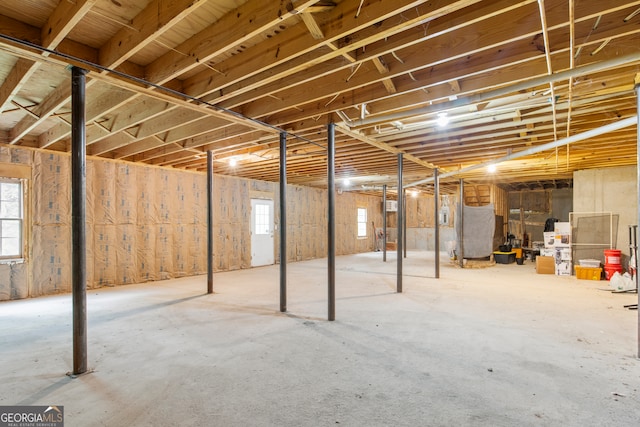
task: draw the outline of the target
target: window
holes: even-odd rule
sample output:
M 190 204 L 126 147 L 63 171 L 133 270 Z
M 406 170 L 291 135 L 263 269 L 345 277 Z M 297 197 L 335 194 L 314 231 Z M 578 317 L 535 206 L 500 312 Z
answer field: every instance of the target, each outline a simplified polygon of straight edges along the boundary
M 22 182 L 16 179 L 0 178 L 0 259 L 22 258 L 22 234 L 23 212 Z
M 260 235 L 266 235 L 270 234 L 270 210 L 268 204 L 255 204 L 255 234 Z
M 357 236 L 360 237 L 366 237 L 367 235 L 367 209 L 365 208 L 357 208 L 357 219 L 358 229 Z

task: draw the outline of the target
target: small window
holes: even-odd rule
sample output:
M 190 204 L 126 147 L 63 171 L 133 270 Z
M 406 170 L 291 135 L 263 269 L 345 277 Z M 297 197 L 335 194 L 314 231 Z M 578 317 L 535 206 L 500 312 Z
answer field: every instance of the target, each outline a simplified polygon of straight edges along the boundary
M 255 231 L 256 235 L 266 235 L 270 234 L 270 212 L 269 205 L 265 204 L 255 204 Z
M 360 237 L 366 237 L 367 235 L 367 209 L 365 208 L 358 208 L 357 211 L 357 216 L 358 232 L 357 236 Z
M 13 179 L 0 178 L 0 259 L 5 259 L 22 258 L 22 240 L 23 212 L 22 181 Z

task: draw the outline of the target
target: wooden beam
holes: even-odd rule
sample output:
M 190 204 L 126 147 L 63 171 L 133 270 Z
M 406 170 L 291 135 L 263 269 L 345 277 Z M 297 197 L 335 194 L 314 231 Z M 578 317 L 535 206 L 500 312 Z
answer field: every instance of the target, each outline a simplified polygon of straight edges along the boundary
M 73 1 L 60 1 L 42 29 L 41 36 L 42 47 L 53 48 L 59 44 L 69 33 L 84 17 L 95 4 L 98 0 L 77 0 Z
M 226 14 L 218 21 L 181 44 L 149 65 L 146 71 L 146 76 L 149 81 L 160 84 L 186 73 L 207 61 L 227 51 L 231 48 L 228 41 L 233 40 L 234 46 L 239 45 L 254 37 L 270 30 L 273 26 L 294 15 L 294 9 L 289 10 L 283 9 L 282 2 L 265 2 L 261 0 L 249 0 L 236 9 Z M 304 0 L 295 6 L 301 9 L 313 5 L 317 0 Z
M 198 9 L 202 5 L 206 4 L 206 0 L 176 0 L 172 1 L 152 0 L 132 21 L 129 25 L 123 27 L 106 43 L 99 49 L 99 64 L 109 68 L 113 68 L 118 66 L 155 40 Z
M 311 35 L 314 39 L 319 40 L 324 39 L 324 35 L 321 28 L 320 28 L 315 19 L 310 13 L 303 12 L 299 15 L 309 31 Z
M 410 161 L 425 167 L 425 168 L 432 169 L 436 168 L 437 166 L 429 162 L 427 162 L 412 155 L 404 153 L 402 150 L 392 147 L 385 143 L 378 141 L 374 138 L 363 135 L 356 131 L 349 130 L 342 126 L 336 126 L 336 130 L 343 134 L 359 140 L 379 149 L 395 154 L 403 153 L 405 158 Z
M 9 74 L 4 80 L 0 88 L 0 114 L 6 109 L 10 102 L 17 94 L 22 87 L 34 73 L 36 69 L 34 62 L 23 58 L 19 58 L 11 70 Z

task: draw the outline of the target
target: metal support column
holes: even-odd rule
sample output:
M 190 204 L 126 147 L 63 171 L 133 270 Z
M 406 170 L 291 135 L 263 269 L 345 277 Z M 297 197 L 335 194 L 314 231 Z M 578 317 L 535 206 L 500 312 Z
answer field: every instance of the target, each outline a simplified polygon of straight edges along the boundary
M 637 104 L 636 108 L 637 122 L 637 160 L 636 158 L 637 173 L 638 209 L 637 213 L 638 217 L 636 224 L 640 224 L 640 74 L 636 74 L 635 84 L 636 100 Z M 636 306 L 638 310 L 637 327 L 637 334 L 638 358 L 640 358 L 640 309 Z M 636 258 L 636 276 L 638 273 L 638 265 L 640 264 Z M 640 304 L 640 292 L 638 292 L 638 304 Z
M 73 375 L 85 374 L 88 370 L 87 357 L 86 291 L 86 146 L 85 119 L 86 70 L 76 67 L 72 67 L 72 109 L 71 182 L 72 228 L 72 290 L 73 312 Z
M 406 190 L 403 189 L 403 199 L 404 203 L 403 212 L 404 212 L 403 219 L 403 246 L 404 258 L 408 257 L 407 256 L 407 213 L 406 215 L 407 209 L 407 203 Z
M 387 258 L 387 251 L 386 247 L 387 239 L 387 216 L 386 212 L 387 196 L 387 186 L 385 183 L 383 186 L 383 210 L 382 214 L 383 222 L 383 262 L 386 262 Z
M 286 166 L 286 138 L 287 136 L 285 132 L 280 132 L 280 183 L 279 188 L 280 194 L 280 231 L 279 235 L 280 239 L 280 312 L 286 312 L 287 302 L 287 255 L 286 210 L 287 206 L 286 197 L 287 175 Z
M 328 201 L 328 320 L 331 321 L 335 320 L 335 124 L 331 122 L 328 126 L 328 144 L 327 149 L 328 153 L 327 158 L 328 179 L 327 183 Z
M 464 236 L 464 214 L 463 216 L 464 210 L 464 180 L 460 178 L 460 191 L 459 214 L 459 218 L 460 230 L 458 254 L 459 264 L 460 267 L 464 267 L 464 261 L 463 263 L 464 255 L 464 242 L 463 244 Z
M 398 153 L 398 190 L 397 195 L 398 199 L 397 208 L 397 292 L 401 294 L 402 290 L 403 264 L 403 229 L 404 217 L 403 178 L 402 174 L 403 170 L 403 153 Z
M 212 151 L 207 151 L 207 294 L 213 294 L 213 264 L 214 266 L 213 257 L 214 247 L 213 214 L 213 155 Z
M 439 214 L 439 186 L 438 171 L 437 167 L 434 171 L 434 215 L 435 219 L 434 230 L 434 243 L 435 251 L 434 255 L 435 265 L 435 278 L 439 278 L 440 268 L 440 249 L 439 251 L 440 243 Z

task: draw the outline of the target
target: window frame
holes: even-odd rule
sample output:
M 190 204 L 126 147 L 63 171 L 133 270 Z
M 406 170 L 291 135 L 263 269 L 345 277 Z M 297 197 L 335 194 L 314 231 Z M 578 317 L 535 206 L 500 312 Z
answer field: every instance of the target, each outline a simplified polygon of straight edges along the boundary
M 3 174 L 0 178 L 0 188 L 2 184 L 18 184 L 18 196 L 19 212 L 18 217 L 3 217 L 0 209 L 0 263 L 12 262 L 25 260 L 25 231 L 24 227 L 25 221 L 25 198 L 26 200 L 25 193 L 27 183 L 25 179 L 23 178 L 14 177 Z M 14 254 L 2 255 L 2 226 L 4 221 L 18 221 L 18 245 L 19 253 Z M 0 208 L 2 204 L 2 201 L 0 197 Z
M 358 239 L 364 239 L 368 237 L 367 232 L 367 223 L 368 211 L 366 207 L 357 207 L 356 216 L 357 231 L 356 235 Z M 361 215 L 362 211 L 364 213 L 364 217 L 362 220 Z M 361 234 L 361 230 L 363 230 L 363 234 Z

